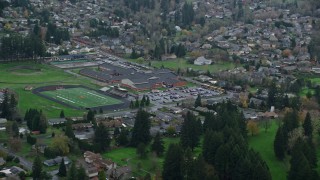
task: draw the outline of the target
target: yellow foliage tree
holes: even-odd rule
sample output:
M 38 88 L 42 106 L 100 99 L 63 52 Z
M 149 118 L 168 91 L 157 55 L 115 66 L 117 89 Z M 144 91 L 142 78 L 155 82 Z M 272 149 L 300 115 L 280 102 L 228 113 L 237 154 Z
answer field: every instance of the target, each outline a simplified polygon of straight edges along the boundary
M 256 135 L 260 132 L 259 131 L 258 123 L 252 120 L 249 120 L 247 123 L 247 128 L 249 132 L 249 134 L 250 132 L 252 136 L 255 135 Z
M 51 147 L 52 148 L 58 149 L 63 155 L 67 155 L 69 152 L 69 144 L 68 146 L 69 141 L 68 137 L 61 135 L 62 136 L 57 136 L 52 140 Z

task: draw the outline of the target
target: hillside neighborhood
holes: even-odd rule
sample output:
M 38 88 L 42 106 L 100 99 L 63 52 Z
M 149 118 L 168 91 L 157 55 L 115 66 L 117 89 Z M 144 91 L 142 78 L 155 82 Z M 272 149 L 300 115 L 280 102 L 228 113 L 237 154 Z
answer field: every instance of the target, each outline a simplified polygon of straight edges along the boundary
M 290 179 L 319 179 L 320 167 L 317 157 L 319 150 L 320 59 L 320 3 L 316 0 L 287 0 L 283 1 L 245 0 L 159 0 L 120 0 L 66 0 L 0 0 L 0 179 L 66 179 L 71 180 L 104 179 L 160 179 L 169 180 L 192 179 Z

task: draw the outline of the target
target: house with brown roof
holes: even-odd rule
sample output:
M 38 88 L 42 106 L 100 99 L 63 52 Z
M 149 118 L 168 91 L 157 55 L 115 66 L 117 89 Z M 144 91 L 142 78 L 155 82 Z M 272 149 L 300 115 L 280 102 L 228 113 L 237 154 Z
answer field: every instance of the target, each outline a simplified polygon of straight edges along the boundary
M 84 151 L 84 156 L 85 162 L 95 167 L 98 171 L 103 170 L 107 170 L 112 168 L 116 168 L 117 167 L 116 163 L 115 163 L 109 159 L 103 159 L 101 155 L 98 153 L 94 153 L 90 151 L 86 151 L 85 153 Z

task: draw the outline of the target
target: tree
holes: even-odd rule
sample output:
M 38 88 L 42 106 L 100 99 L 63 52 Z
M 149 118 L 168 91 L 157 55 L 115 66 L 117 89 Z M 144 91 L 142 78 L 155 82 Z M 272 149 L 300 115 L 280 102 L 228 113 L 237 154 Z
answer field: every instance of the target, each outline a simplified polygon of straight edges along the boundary
M 54 149 L 58 150 L 58 152 L 62 155 L 67 155 L 69 152 L 70 151 L 68 143 L 69 143 L 69 141 L 68 137 L 64 136 L 55 136 L 53 139 L 51 144 L 50 147 Z
M 201 97 L 199 93 L 195 101 L 194 107 L 197 107 L 202 105 L 201 101 Z
M 100 123 L 98 127 L 97 127 L 95 131 L 94 142 L 95 147 L 98 152 L 103 152 L 107 150 L 107 148 L 109 148 L 111 142 L 107 128 L 105 127 L 103 123 Z
M 151 139 L 150 132 L 150 126 L 151 126 L 149 118 L 149 113 L 141 109 L 139 109 L 136 116 L 133 129 L 132 132 L 131 145 L 136 147 L 139 143 L 149 144 L 147 143 L 149 143 Z
M 68 176 L 67 179 L 70 180 L 77 180 L 77 171 L 75 162 L 72 162 L 71 166 L 68 172 Z
M 143 143 L 139 143 L 139 145 L 137 147 L 136 152 L 140 157 L 141 158 L 145 158 L 147 155 L 146 149 L 146 145 Z
M 303 124 L 304 134 L 311 139 L 312 139 L 313 130 L 311 116 L 309 112 L 306 114 L 306 116 Z
M 182 164 L 183 160 L 183 152 L 181 146 L 177 144 L 170 144 L 164 160 L 162 175 L 163 179 L 166 180 L 182 180 L 183 178 Z
M 27 144 L 28 142 L 31 146 L 32 145 L 36 144 L 37 140 L 34 136 L 33 138 L 29 133 L 27 136 Z
M 288 180 L 295 180 L 308 179 L 312 179 L 312 171 L 306 158 L 304 154 L 300 151 L 294 151 L 291 158 L 290 163 L 291 164 L 290 169 L 288 173 Z
M 279 127 L 276 134 L 274 142 L 274 152 L 276 156 L 279 160 L 283 160 L 285 156 L 286 144 L 285 140 L 284 137 L 285 139 L 283 132 L 283 128 L 281 127 Z
M 72 128 L 72 121 L 71 120 L 67 120 L 66 124 L 65 135 L 70 138 L 73 139 L 75 138 L 75 135 Z
M 128 134 L 129 134 L 127 130 L 123 129 L 120 133 L 120 134 L 116 139 L 117 145 L 120 146 L 124 146 L 128 145 L 129 141 L 128 138 Z
M 83 166 L 80 166 L 77 170 L 77 179 L 80 180 L 88 180 L 88 178 L 86 174 L 85 169 L 84 170 Z
M 64 110 L 61 110 L 60 114 L 60 118 L 65 118 Z
M 277 90 L 276 85 L 274 81 L 271 83 L 271 85 L 268 91 L 268 97 L 267 101 L 268 107 L 275 106 L 276 100 L 276 98 Z
M 94 117 L 95 119 L 94 115 L 95 116 L 93 111 L 91 110 L 89 110 L 87 114 L 87 121 L 90 122 L 94 122 Z
M 248 120 L 247 127 L 249 132 L 253 137 L 253 135 L 257 135 L 259 132 L 259 128 L 257 122 L 256 122 L 252 120 L 250 120 L 249 122 Z
M 15 152 L 21 151 L 20 150 L 22 146 L 21 140 L 18 138 L 10 138 L 9 141 L 9 145 L 11 150 Z
M 214 132 L 211 130 L 207 130 L 204 137 L 203 148 L 203 149 L 202 153 L 204 158 L 206 162 L 212 165 L 214 165 L 215 159 L 215 155 L 217 150 L 223 143 L 224 136 L 223 135 L 221 132 Z
M 32 168 L 32 175 L 33 179 L 38 180 L 40 179 L 40 177 L 42 170 L 42 163 L 40 158 L 39 155 L 37 155 L 34 160 Z
M 147 96 L 146 100 L 146 104 L 145 102 L 146 106 L 148 106 L 150 105 L 150 100 L 149 96 Z
M 38 130 L 41 131 L 39 132 L 43 134 L 47 132 L 46 131 L 48 124 L 46 116 L 41 112 L 40 113 L 39 121 Z
M 164 150 L 164 143 L 160 135 L 160 133 L 157 133 L 155 137 L 154 138 L 153 144 L 151 146 L 151 150 L 155 152 L 156 152 L 157 156 L 161 156 L 163 154 Z
M 0 105 L 1 112 L 0 117 L 1 118 L 6 118 L 11 116 L 10 114 L 9 99 L 9 93 L 6 91 L 5 91 L 3 100 L 1 104 Z M 2 45 L 3 47 L 3 44 Z
M 193 151 L 194 148 L 198 146 L 200 138 L 200 132 L 199 127 L 200 129 L 201 128 L 201 124 L 198 128 L 199 124 L 197 122 L 196 118 L 193 113 L 192 114 L 189 110 L 186 116 L 185 115 L 184 121 L 181 128 L 181 132 L 180 141 L 181 145 L 183 148 L 187 148 L 189 147 Z
M 134 103 L 131 99 L 130 103 L 129 107 L 131 108 L 129 109 L 134 109 L 135 105 L 134 107 Z
M 12 129 L 12 133 L 13 137 L 18 137 L 19 135 L 19 129 L 18 125 L 16 121 L 15 120 L 12 124 L 11 129 Z
M 58 175 L 61 177 L 65 177 L 67 174 L 67 170 L 65 165 L 64 158 L 62 158 L 59 168 Z
M 140 104 L 138 99 L 136 99 L 134 107 L 137 108 L 139 108 Z
M 106 174 L 104 170 L 100 171 L 99 171 L 98 175 L 98 179 L 101 180 L 106 180 Z

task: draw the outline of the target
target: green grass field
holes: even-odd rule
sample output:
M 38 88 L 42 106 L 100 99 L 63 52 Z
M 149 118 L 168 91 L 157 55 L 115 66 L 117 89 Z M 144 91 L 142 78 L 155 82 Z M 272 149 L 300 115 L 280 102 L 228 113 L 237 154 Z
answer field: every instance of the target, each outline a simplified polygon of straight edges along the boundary
M 128 147 L 123 148 L 115 149 L 109 152 L 103 154 L 103 157 L 106 158 L 111 159 L 119 165 L 124 166 L 122 165 L 127 165 L 131 167 L 133 170 L 133 175 L 136 176 L 144 176 L 148 172 L 152 175 L 153 175 L 160 171 L 161 173 L 162 166 L 164 159 L 164 157 L 154 157 L 150 152 L 147 158 L 143 159 L 139 158 L 136 153 L 136 148 Z M 164 142 L 165 150 L 167 150 L 170 144 L 173 143 L 177 143 L 179 142 L 179 138 L 163 138 Z M 149 152 L 150 151 L 150 147 L 148 146 L 147 148 Z
M 86 108 L 90 108 L 102 106 L 118 104 L 122 103 L 120 100 L 101 94 L 95 91 L 78 87 L 80 88 L 73 88 L 61 89 L 50 91 L 44 91 L 40 93 L 72 106 Z
M 27 109 L 32 108 L 41 109 L 47 116 L 49 118 L 59 117 L 60 111 L 64 110 L 66 116 L 82 116 L 84 112 L 83 110 L 76 110 L 57 103 L 44 98 L 32 93 L 31 91 L 25 91 L 24 87 L 28 85 L 35 88 L 48 85 L 83 85 L 92 88 L 100 88 L 87 78 L 81 77 L 76 77 L 70 74 L 66 73 L 62 70 L 48 65 L 42 64 L 38 64 L 31 62 L 16 62 L 12 63 L 0 63 L 0 88 L 8 88 L 12 90 L 17 94 L 19 102 L 18 103 L 18 108 L 23 116 Z M 14 69 L 21 66 L 30 66 L 36 69 L 41 69 L 41 71 L 37 70 L 33 72 L 29 69 Z
M 286 179 L 287 172 L 289 169 L 289 165 L 288 158 L 287 158 L 282 162 L 276 159 L 273 149 L 273 144 L 276 132 L 278 128 L 278 124 L 276 122 L 272 122 L 271 126 L 266 133 L 262 127 L 260 128 L 260 132 L 258 135 L 254 136 L 249 136 L 248 141 L 251 148 L 260 153 L 261 157 L 265 160 L 270 170 L 273 179 L 277 180 Z
M 174 70 L 177 70 L 178 68 L 183 69 L 192 68 L 193 70 L 208 71 L 213 72 L 211 73 L 217 72 L 223 70 L 233 69 L 235 66 L 233 63 L 229 62 L 216 62 L 215 64 L 209 65 L 198 65 L 190 64 L 186 61 L 188 60 L 180 59 L 175 59 L 177 60 L 159 61 L 152 61 L 151 65 L 155 67 L 159 68 L 163 65 L 166 69 L 167 68 Z
M 193 70 L 208 71 L 208 70 L 213 73 L 216 72 L 218 72 L 222 70 L 226 70 L 233 69 L 235 68 L 235 64 L 231 62 L 221 61 L 216 62 L 215 64 L 209 65 L 200 65 L 189 64 L 186 59 L 178 58 L 177 59 L 164 61 L 153 61 L 151 62 L 151 66 L 158 68 L 160 68 L 163 66 L 166 68 L 173 70 L 177 70 L 179 67 L 181 70 L 185 70 L 188 68 L 192 68 Z M 135 63 L 148 65 L 148 63 L 143 61 L 144 60 L 136 59 L 127 59 L 128 61 L 135 62 Z

